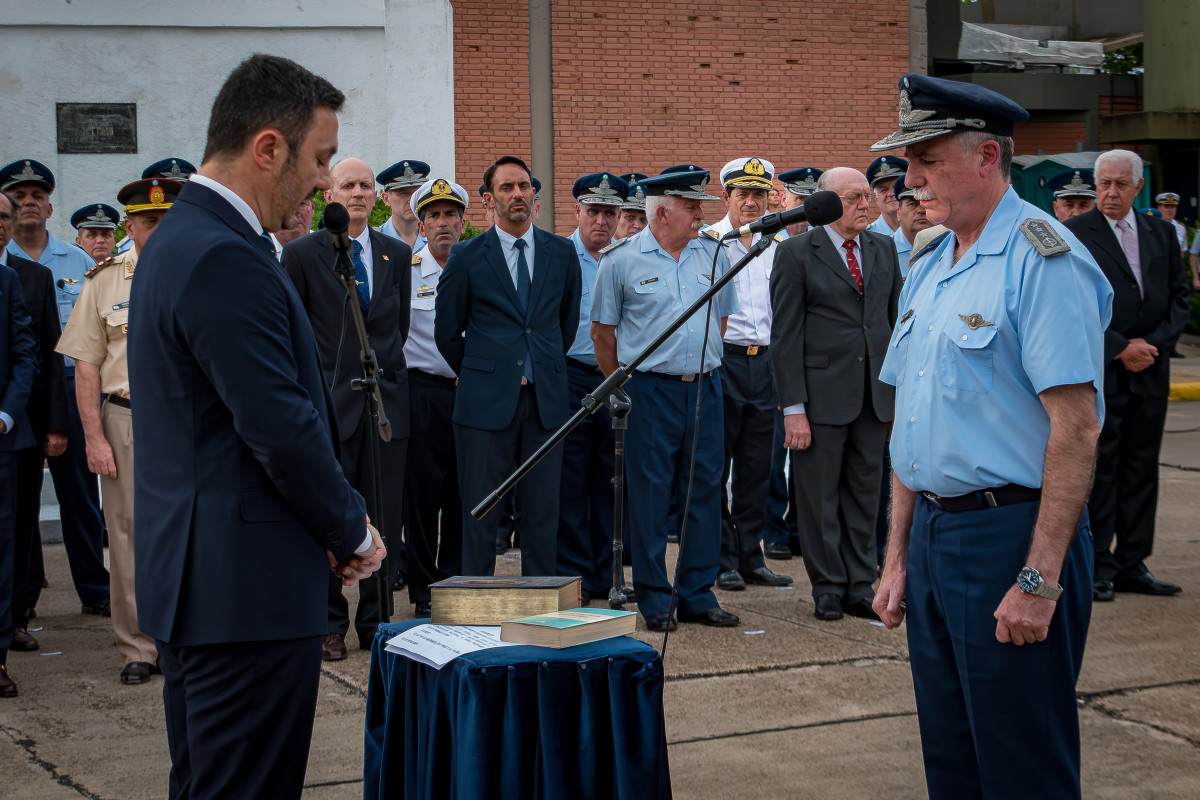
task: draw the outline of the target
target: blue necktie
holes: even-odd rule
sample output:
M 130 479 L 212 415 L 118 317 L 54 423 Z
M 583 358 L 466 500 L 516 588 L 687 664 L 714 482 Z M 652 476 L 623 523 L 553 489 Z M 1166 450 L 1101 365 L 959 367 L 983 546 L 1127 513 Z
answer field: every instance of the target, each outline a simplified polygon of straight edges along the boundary
M 518 298 L 523 311 L 528 312 L 531 282 L 528 265 L 524 252 L 526 243 L 522 238 L 518 238 L 512 243 L 517 252 L 517 282 L 516 280 Z M 522 376 L 532 383 L 533 379 L 533 373 L 531 355 L 527 347 L 524 357 Z
M 278 255 L 273 241 L 270 235 L 267 231 L 263 230 L 260 235 L 261 240 L 264 241 L 265 249 L 274 260 L 278 261 Z
M 370 300 L 370 287 L 367 272 L 361 257 L 362 246 L 359 241 L 353 240 L 353 254 L 352 261 L 355 271 L 355 278 L 361 305 L 364 311 L 368 309 Z

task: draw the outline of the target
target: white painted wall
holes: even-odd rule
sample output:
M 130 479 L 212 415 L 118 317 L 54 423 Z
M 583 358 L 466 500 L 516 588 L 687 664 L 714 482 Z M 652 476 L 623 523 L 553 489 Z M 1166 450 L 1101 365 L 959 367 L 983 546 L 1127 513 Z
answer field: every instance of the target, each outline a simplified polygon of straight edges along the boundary
M 50 230 L 67 241 L 75 238 L 68 219 L 75 209 L 101 201 L 117 207 L 116 192 L 152 162 L 173 155 L 200 164 L 212 100 L 231 69 L 251 53 L 262 52 L 288 57 L 327 78 L 348 96 L 340 118 L 339 155 L 364 158 L 376 172 L 404 158 L 426 160 L 438 173 L 454 178 L 452 9 L 448 0 L 360 0 L 332 3 L 309 0 L 0 0 L 0 166 L 22 157 L 46 163 L 58 179 Z M 55 110 L 56 102 L 137 102 L 138 154 L 58 155 Z

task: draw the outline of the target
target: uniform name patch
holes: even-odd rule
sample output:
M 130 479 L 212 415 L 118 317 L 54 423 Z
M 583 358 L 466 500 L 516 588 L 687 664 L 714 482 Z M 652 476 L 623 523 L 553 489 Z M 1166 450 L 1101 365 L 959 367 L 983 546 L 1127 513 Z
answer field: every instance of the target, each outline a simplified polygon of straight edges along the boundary
M 658 281 L 660 279 L 657 277 L 646 279 L 647 280 L 640 281 L 639 285 L 645 285 L 653 283 Z
M 1047 257 L 1069 252 L 1071 247 L 1052 227 L 1047 221 L 1034 218 L 1029 218 L 1022 222 L 1018 229 L 1033 245 L 1041 255 Z

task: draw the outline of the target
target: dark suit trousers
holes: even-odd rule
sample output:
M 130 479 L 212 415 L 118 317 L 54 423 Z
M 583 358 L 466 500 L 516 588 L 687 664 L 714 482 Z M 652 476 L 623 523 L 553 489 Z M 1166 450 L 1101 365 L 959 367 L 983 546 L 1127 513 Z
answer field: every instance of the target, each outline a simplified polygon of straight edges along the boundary
M 513 419 L 504 430 L 490 431 L 455 424 L 455 441 L 463 506 L 463 574 L 470 576 L 492 576 L 495 569 L 499 508 L 494 508 L 480 520 L 475 520 L 469 512 L 549 438 L 553 430 L 541 427 L 533 385 L 522 387 Z M 520 509 L 522 574 L 528 576 L 554 576 L 557 563 L 556 544 L 559 516 L 559 496 L 562 449 L 554 448 L 515 488 L 516 505 Z
M 400 546 L 404 519 L 404 480 L 408 443 L 407 439 L 394 439 L 390 442 L 380 441 L 380 479 L 382 483 L 383 510 L 381 531 L 389 551 Z M 354 436 L 341 442 L 341 463 L 347 480 L 366 500 L 367 513 L 377 528 L 380 517 L 375 506 L 371 444 L 367 436 L 378 436 L 365 414 L 362 425 Z M 379 580 L 374 576 L 358 582 L 359 600 L 355 617 L 355 627 L 362 646 L 369 647 L 380 619 Z M 328 582 L 329 602 L 329 633 L 346 634 L 349 626 L 348 603 L 343 595 L 341 581 L 331 571 Z M 383 575 L 385 616 L 389 618 L 393 612 L 393 597 L 387 577 L 389 573 L 386 565 L 375 575 Z
M 1145 571 L 1144 560 L 1152 553 L 1159 480 L 1158 461 L 1168 402 L 1166 397 L 1144 397 L 1126 392 L 1105 393 L 1105 419 L 1099 440 L 1096 473 L 1088 507 L 1095 543 L 1095 579 L 1134 578 Z
M 798 538 L 795 520 L 794 502 L 789 499 L 795 497 L 794 484 L 794 475 L 789 468 L 785 471 L 785 466 L 789 457 L 789 451 L 784 447 L 785 435 L 784 424 L 782 411 L 777 409 L 775 413 L 774 433 L 770 481 L 766 504 L 767 514 L 763 538 L 764 542 L 787 544 L 791 540 Z
M 878 420 L 872 406 L 868 387 L 859 416 L 847 425 L 827 425 L 811 423 L 812 443 L 807 450 L 793 450 L 791 454 L 796 491 L 797 519 L 801 546 L 814 597 L 828 593 L 838 595 L 846 603 L 873 598 L 876 560 L 875 547 L 875 524 L 888 423 Z
M 12 605 L 13 601 L 14 550 L 16 531 L 15 526 L 16 484 L 16 454 L 11 451 L 0 451 L 0 665 L 6 664 L 7 653 L 12 641 L 13 625 Z
M 612 549 L 614 516 L 614 458 L 615 436 L 608 407 L 602 407 L 582 421 L 563 442 L 557 554 L 557 575 L 581 575 L 583 589 L 592 594 L 606 596 L 612 581 Z M 585 369 L 569 361 L 567 371 L 572 410 L 577 409 L 583 397 L 593 391 L 603 380 L 596 368 Z M 628 529 L 623 526 L 623 539 Z
M 722 530 L 721 571 L 739 570 L 747 573 L 766 565 L 759 542 L 765 531 L 767 494 L 770 486 L 775 417 L 777 406 L 773 370 L 769 354 L 765 352 L 753 356 L 726 353 L 721 365 L 724 414 L 724 465 L 721 488 L 727 487 L 732 471 L 732 500 L 721 504 Z
M 455 380 L 411 369 L 408 371 L 410 394 L 410 434 L 406 475 L 407 509 L 407 558 L 409 599 L 413 604 L 430 601 L 429 584 L 462 573 L 462 504 L 460 499 L 452 417 L 455 392 Z
M 41 546 L 39 519 L 42 486 L 44 481 L 44 438 L 34 446 L 16 452 L 16 486 L 14 573 L 13 621 L 14 627 L 28 627 L 28 613 L 36 607 L 45 578 Z
M 321 636 L 288 640 L 177 647 L 158 640 L 168 743 L 172 764 L 169 779 L 170 800 L 294 800 L 301 797 L 312 736 L 321 664 Z

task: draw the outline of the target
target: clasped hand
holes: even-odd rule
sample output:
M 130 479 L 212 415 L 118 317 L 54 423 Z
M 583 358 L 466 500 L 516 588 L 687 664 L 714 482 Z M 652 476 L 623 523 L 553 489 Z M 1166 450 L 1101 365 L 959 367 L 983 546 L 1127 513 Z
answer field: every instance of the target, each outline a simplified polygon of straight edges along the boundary
M 327 554 L 332 571 L 339 577 L 343 586 L 352 586 L 359 580 L 369 577 L 380 568 L 387 553 L 379 533 L 371 524 L 368 517 L 366 521 L 366 527 L 372 538 L 372 549 L 361 555 L 356 554 L 337 562 L 332 554 L 327 549 Z

